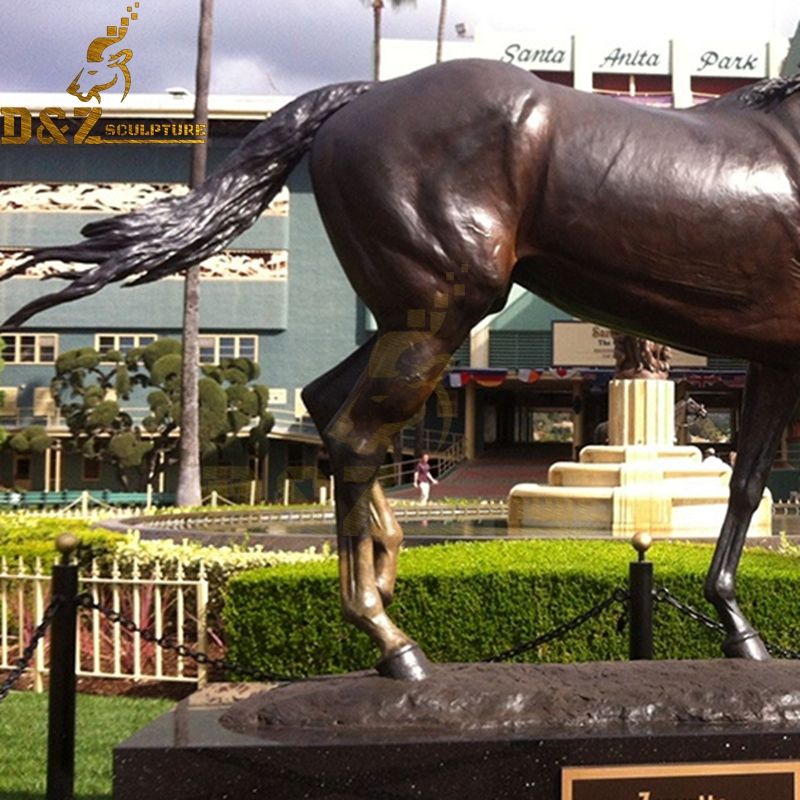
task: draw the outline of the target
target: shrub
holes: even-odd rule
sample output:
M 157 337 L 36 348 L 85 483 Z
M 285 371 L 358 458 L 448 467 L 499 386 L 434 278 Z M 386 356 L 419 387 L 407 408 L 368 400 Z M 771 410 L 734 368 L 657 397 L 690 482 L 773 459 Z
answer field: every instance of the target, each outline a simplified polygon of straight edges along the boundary
M 435 661 L 477 661 L 533 638 L 586 611 L 626 584 L 628 563 L 635 555 L 627 543 L 610 541 L 529 541 L 446 544 L 409 550 L 401 555 L 397 596 L 391 616 Z M 235 575 L 228 584 L 225 623 L 230 660 L 251 668 L 285 674 L 306 675 L 370 668 L 376 662 L 376 651 L 366 636 L 341 620 L 336 567 L 332 562 L 282 566 Z M 800 629 L 800 612 L 796 599 L 800 585 L 799 557 L 750 549 L 741 564 L 739 585 L 743 608 L 768 640 L 790 648 L 792 631 Z M 526 654 L 523 660 L 558 662 L 627 659 L 627 630 L 619 630 L 624 606 L 615 604 L 610 610 L 563 637 Z M 713 611 L 702 597 L 703 581 L 713 552 L 709 545 L 658 543 L 651 552 L 657 584 L 668 587 L 673 594 L 713 616 Z M 655 611 L 656 658 L 719 658 L 721 635 L 698 624 L 660 602 Z
M 164 577 L 174 577 L 180 569 L 184 577 L 191 580 L 198 578 L 202 569 L 209 584 L 209 596 L 208 615 L 209 626 L 219 634 L 222 627 L 221 612 L 224 601 L 224 591 L 226 583 L 233 575 L 256 568 L 269 568 L 279 565 L 336 562 L 328 547 L 317 553 L 314 548 L 299 552 L 265 551 L 261 545 L 250 546 L 238 545 L 210 546 L 186 539 L 178 543 L 170 539 L 144 540 L 133 534 L 118 542 L 98 559 L 99 568 L 107 573 L 110 569 L 112 561 L 116 560 L 122 576 L 131 576 L 135 565 L 142 578 L 152 577 L 157 565 Z
M 61 534 L 67 532 L 73 533 L 79 538 L 78 561 L 81 566 L 88 566 L 92 559 L 111 552 L 116 545 L 126 540 L 126 535 L 98 528 L 94 530 L 88 522 L 82 520 L 41 517 L 35 515 L 9 513 L 0 515 L 0 555 L 12 562 L 21 557 L 29 564 L 37 558 L 41 558 L 44 566 L 47 570 L 58 557 L 55 547 L 55 539 Z

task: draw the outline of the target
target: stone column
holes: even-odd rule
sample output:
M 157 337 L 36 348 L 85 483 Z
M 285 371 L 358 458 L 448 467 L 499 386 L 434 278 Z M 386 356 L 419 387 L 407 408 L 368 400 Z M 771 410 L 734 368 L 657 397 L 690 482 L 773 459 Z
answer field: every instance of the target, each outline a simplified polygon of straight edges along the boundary
M 614 379 L 609 384 L 609 444 L 613 446 L 645 445 L 670 446 L 674 444 L 674 383 L 669 380 L 627 379 Z
M 465 427 L 464 439 L 465 455 L 467 459 L 474 459 L 476 455 L 476 387 L 474 381 L 470 381 L 465 388 L 465 409 L 464 413 Z

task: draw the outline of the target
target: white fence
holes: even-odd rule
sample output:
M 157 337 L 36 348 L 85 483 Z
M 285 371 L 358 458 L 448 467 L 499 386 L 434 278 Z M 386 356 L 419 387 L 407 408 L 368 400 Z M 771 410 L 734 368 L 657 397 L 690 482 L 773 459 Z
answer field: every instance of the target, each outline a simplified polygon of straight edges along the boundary
M 158 637 L 168 636 L 171 643 L 206 653 L 208 642 L 207 620 L 208 582 L 202 565 L 196 579 L 187 579 L 180 563 L 172 576 L 165 576 L 158 565 L 145 577 L 136 561 L 124 578 L 119 562 L 115 561 L 104 575 L 95 562 L 89 575 L 80 576 L 80 591 L 88 593 L 94 603 L 118 614 Z M 76 654 L 76 672 L 77 676 L 152 681 L 193 682 L 203 686 L 207 680 L 207 667 L 147 640 L 137 631 L 130 631 L 108 619 L 99 609 L 79 609 Z M 3 557 L 0 561 L 0 670 L 12 669 L 50 602 L 50 576 L 45 574 L 41 560 L 37 560 L 31 571 L 21 558 L 13 565 Z M 30 666 L 36 691 L 43 691 L 43 677 L 48 671 L 48 648 L 45 640 L 41 640 Z

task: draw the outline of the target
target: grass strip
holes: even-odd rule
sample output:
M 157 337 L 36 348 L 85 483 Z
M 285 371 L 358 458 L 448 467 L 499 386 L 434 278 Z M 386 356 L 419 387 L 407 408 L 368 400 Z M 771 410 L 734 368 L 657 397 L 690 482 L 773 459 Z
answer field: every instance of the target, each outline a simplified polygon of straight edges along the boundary
M 75 791 L 76 800 L 110 800 L 112 787 L 112 752 L 114 747 L 153 719 L 170 709 L 175 704 L 169 700 L 77 695 Z M 0 706 L 0 800 L 32 800 L 44 797 L 46 787 L 48 695 L 29 692 L 12 692 Z

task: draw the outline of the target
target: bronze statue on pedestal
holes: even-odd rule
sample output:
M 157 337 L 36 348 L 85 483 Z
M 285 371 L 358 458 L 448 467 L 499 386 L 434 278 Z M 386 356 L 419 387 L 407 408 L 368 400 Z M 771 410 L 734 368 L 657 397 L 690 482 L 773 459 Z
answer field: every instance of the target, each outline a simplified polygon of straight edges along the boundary
M 426 657 L 388 617 L 401 530 L 374 479 L 394 434 L 420 411 L 453 353 L 481 318 L 501 308 L 514 281 L 578 317 L 691 350 L 749 359 L 750 365 L 730 502 L 705 589 L 727 631 L 726 654 L 764 660 L 768 651 L 736 602 L 736 572 L 750 518 L 761 496 L 776 446 L 800 394 L 800 118 L 800 77 L 766 81 L 687 110 L 650 109 L 548 83 L 516 67 L 490 61 L 464 60 L 438 65 L 389 82 L 338 84 L 303 95 L 256 128 L 213 177 L 186 197 L 159 201 L 139 211 L 86 225 L 81 244 L 37 250 L 16 272 L 51 258 L 98 265 L 64 273 L 70 284 L 60 292 L 34 300 L 6 321 L 9 330 L 55 304 L 89 295 L 112 281 L 147 282 L 175 273 L 217 252 L 254 222 L 306 151 L 322 219 L 348 278 L 377 320 L 378 333 L 355 353 L 305 389 L 304 400 L 326 443 L 335 477 L 342 602 L 345 616 L 372 637 L 381 652 L 383 673 L 418 680 L 426 675 Z

